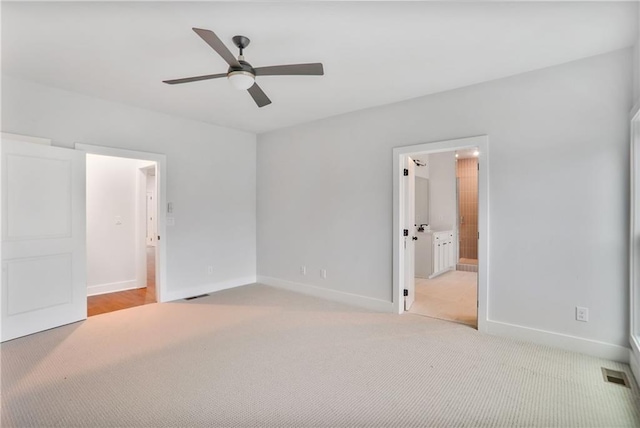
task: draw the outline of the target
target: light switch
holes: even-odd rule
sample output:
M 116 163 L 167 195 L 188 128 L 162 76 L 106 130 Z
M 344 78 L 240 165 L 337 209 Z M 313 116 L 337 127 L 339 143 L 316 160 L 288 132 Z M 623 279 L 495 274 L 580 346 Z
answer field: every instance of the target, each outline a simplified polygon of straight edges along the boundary
M 115 225 L 122 225 L 122 220 L 121 216 L 116 216 L 115 219 Z
M 174 226 L 175 224 L 175 218 L 173 217 L 167 217 L 166 220 L 166 225 L 169 226 Z
M 167 213 L 173 213 L 173 203 L 171 202 L 170 201 L 167 205 Z

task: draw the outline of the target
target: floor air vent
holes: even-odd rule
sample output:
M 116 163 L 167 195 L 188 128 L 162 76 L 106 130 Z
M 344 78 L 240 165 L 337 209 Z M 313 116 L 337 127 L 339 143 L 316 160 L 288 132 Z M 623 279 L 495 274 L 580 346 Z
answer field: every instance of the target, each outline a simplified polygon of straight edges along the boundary
M 210 295 L 208 294 L 201 294 L 203 295 L 199 295 L 185 298 L 184 300 L 191 300 L 200 298 L 205 297 Z
M 602 371 L 605 382 L 613 383 L 630 388 L 629 380 L 628 380 L 627 376 L 624 372 L 618 371 L 613 370 L 602 367 Z

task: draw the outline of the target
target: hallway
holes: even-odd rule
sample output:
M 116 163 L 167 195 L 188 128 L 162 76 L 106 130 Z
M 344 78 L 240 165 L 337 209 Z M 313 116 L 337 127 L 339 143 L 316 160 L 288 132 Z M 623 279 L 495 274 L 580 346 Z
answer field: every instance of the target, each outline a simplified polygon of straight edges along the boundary
M 152 303 L 156 303 L 155 272 L 155 253 L 156 247 L 147 246 L 147 287 L 87 297 L 87 312 L 89 317 L 97 315 Z

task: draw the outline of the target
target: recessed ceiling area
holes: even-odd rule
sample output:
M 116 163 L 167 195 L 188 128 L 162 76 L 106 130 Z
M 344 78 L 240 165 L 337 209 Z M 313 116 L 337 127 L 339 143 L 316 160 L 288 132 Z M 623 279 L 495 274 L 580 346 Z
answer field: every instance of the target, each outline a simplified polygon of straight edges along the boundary
M 256 3 L 176 2 L 72 2 L 64 3 L 2 2 L 2 73 L 79 93 L 232 128 L 259 133 L 384 104 L 388 104 L 571 61 L 631 46 L 637 35 L 637 4 L 633 2 L 309 2 Z M 294 63 L 323 62 L 325 76 L 263 76 L 256 79 L 273 104 L 258 109 L 248 93 L 232 88 L 225 78 L 172 86 L 161 83 L 166 79 L 226 72 L 228 65 L 191 30 L 192 26 L 213 30 L 235 54 L 231 38 L 236 35 L 248 36 L 252 42 L 243 54 L 254 67 Z

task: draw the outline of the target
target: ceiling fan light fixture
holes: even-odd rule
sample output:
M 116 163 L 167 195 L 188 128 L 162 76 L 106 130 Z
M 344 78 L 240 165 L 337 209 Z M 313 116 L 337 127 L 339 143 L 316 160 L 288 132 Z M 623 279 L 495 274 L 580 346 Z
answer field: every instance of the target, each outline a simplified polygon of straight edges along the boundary
M 255 75 L 247 71 L 233 71 L 228 74 L 228 80 L 234 88 L 241 90 L 246 90 L 250 88 L 254 85 L 255 81 Z

